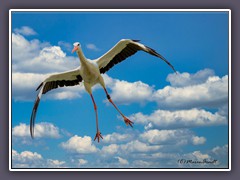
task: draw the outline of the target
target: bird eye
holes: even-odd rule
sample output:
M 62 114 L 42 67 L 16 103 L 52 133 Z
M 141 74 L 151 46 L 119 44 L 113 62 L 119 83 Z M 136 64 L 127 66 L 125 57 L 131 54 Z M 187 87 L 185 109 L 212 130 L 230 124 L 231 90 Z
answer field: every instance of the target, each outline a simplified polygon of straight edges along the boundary
M 78 46 L 80 46 L 79 42 L 77 45 Z

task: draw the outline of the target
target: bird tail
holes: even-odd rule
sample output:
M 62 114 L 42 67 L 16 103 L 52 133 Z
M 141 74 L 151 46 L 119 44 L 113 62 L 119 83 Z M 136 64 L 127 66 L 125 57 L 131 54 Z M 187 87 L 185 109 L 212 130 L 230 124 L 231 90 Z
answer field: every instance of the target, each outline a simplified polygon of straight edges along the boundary
M 35 120 L 37 112 L 38 107 L 40 102 L 40 99 L 37 95 L 37 98 L 36 98 L 34 106 L 32 112 L 30 122 L 30 133 L 32 138 L 34 138 L 34 130 Z
M 38 90 L 41 86 L 41 89 L 39 93 L 40 94 L 38 94 L 33 107 L 31 116 L 30 121 L 30 133 L 33 140 L 34 136 L 34 132 L 35 120 L 37 112 L 41 97 L 44 85 L 44 83 L 41 83 L 37 89 Z

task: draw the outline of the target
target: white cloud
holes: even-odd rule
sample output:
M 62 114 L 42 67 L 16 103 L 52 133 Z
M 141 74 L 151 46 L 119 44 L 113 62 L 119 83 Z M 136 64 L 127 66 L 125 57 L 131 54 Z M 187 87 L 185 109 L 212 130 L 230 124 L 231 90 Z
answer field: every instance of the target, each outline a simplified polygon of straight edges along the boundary
M 37 153 L 38 152 L 24 151 L 20 152 L 20 153 L 15 150 L 12 150 L 12 164 L 13 168 L 59 168 L 64 166 L 66 162 L 64 161 L 49 159 L 44 159 L 41 154 Z
M 79 166 L 80 165 L 84 165 L 88 163 L 88 161 L 84 159 L 78 159 Z
M 79 60 L 75 57 L 70 56 L 66 56 L 66 55 L 59 46 L 52 46 L 48 43 L 42 42 L 36 39 L 29 41 L 22 36 L 23 35 L 13 33 L 12 36 L 12 66 L 13 72 L 30 73 L 28 72 L 35 73 L 45 73 L 62 72 L 68 70 L 74 69 L 79 66 Z
M 141 152 L 151 152 L 156 151 L 162 148 L 160 147 L 162 146 L 156 145 L 152 145 L 152 146 L 142 142 L 138 140 L 134 140 L 134 141 L 129 142 L 125 144 L 120 145 L 122 151 L 127 152 L 125 153 Z
M 149 115 L 145 115 L 140 112 L 132 115 L 128 117 L 133 121 L 133 122 L 145 125 L 146 130 L 147 129 L 152 128 L 168 128 L 191 127 L 208 126 L 219 125 L 223 125 L 227 124 L 227 117 L 223 116 L 221 116 L 218 112 L 214 113 L 209 112 L 204 110 L 193 108 L 195 109 L 183 110 L 172 111 L 162 110 L 157 110 L 153 112 L 153 113 Z
M 175 74 L 177 73 L 169 74 L 167 77 L 167 81 L 169 81 L 171 85 L 171 86 L 176 87 L 183 87 L 195 85 L 205 83 L 209 77 L 214 76 L 214 71 L 210 69 L 204 69 L 199 71 L 194 74 L 186 73 L 188 72 L 181 73 Z
M 206 142 L 206 138 L 205 137 L 201 137 L 196 136 L 192 137 L 192 141 L 194 145 L 198 145 L 203 144 Z
M 222 77 L 214 76 L 214 71 L 210 69 L 205 69 L 199 71 L 194 74 L 185 73 L 171 74 L 168 75 L 167 80 L 171 82 L 171 86 L 167 86 L 162 89 L 155 90 L 154 88 L 140 81 L 134 82 L 129 82 L 112 78 L 106 75 L 104 77 L 107 86 L 112 90 L 111 95 L 112 99 L 118 103 L 123 104 L 129 104 L 137 102 L 142 104 L 150 101 L 157 102 L 160 108 L 169 109 L 184 109 L 196 107 L 212 107 L 219 108 L 227 104 L 228 100 L 228 75 Z
M 23 26 L 20 28 L 16 28 L 15 27 L 14 32 L 20 34 L 27 36 L 32 35 L 36 35 L 37 33 L 31 28 L 27 26 Z
M 20 64 L 27 62 L 25 61 L 30 61 L 34 58 L 39 54 L 41 49 L 50 45 L 47 43 L 41 43 L 39 40 L 35 39 L 29 41 L 19 34 L 12 33 L 12 65 L 13 70 L 17 69 L 17 66 L 20 65 L 20 69 L 22 65 Z
M 86 45 L 87 49 L 89 49 L 95 51 L 100 51 L 100 49 L 94 44 L 90 43 Z
M 219 146 L 214 147 L 211 151 L 214 155 L 219 156 L 223 156 L 221 157 L 227 156 L 228 152 L 228 145 L 227 144 L 221 147 Z
M 67 141 L 60 144 L 62 148 L 71 152 L 77 153 L 84 154 L 94 153 L 98 151 L 98 150 L 94 144 L 91 143 L 93 143 L 91 137 L 87 136 L 81 137 L 76 135 L 72 137 Z
M 127 160 L 120 157 L 116 157 L 116 159 L 118 159 L 120 165 L 128 165 L 129 163 Z
M 58 58 L 62 58 L 66 57 L 66 53 L 63 52 L 59 46 L 50 46 L 52 47 L 47 47 L 43 48 L 40 52 L 40 56 L 42 56 L 42 58 L 46 59 L 46 61 L 50 62 L 54 59 L 58 60 Z M 56 62 L 59 63 L 59 62 L 60 61 Z
M 42 156 L 39 154 L 35 152 L 34 153 L 30 151 L 24 151 L 19 154 L 17 151 L 13 150 L 12 153 L 12 155 L 13 159 L 17 159 L 22 161 L 33 160 L 42 159 Z
M 104 74 L 104 79 L 107 85 L 112 91 L 110 94 L 113 100 L 120 104 L 127 104 L 138 103 L 143 104 L 147 102 L 156 102 L 160 108 L 167 109 L 185 109 L 197 107 L 198 108 L 219 108 L 226 105 L 228 101 L 228 75 L 222 77 L 214 76 L 214 71 L 210 69 L 206 69 L 198 71 L 194 74 L 184 73 L 170 74 L 167 79 L 171 84 L 171 86 L 167 86 L 162 89 L 155 90 L 155 89 L 147 84 L 140 81 L 134 82 L 129 82 L 122 80 L 114 79 Z
M 104 146 L 103 147 L 101 150 L 101 153 L 104 153 L 101 155 L 106 156 L 112 155 L 117 153 L 119 149 L 119 146 L 116 144 L 110 144 L 112 145 Z
M 129 133 L 130 134 L 125 133 L 127 134 L 121 134 L 117 133 L 113 132 L 115 133 L 104 135 L 103 138 L 103 142 L 106 143 L 119 143 L 128 141 L 132 139 L 133 135 Z
M 57 160 L 47 159 L 47 167 L 50 168 L 59 168 L 63 166 L 61 165 L 63 165 L 67 162 L 63 161 L 61 161 Z
M 158 90 L 154 93 L 153 98 L 158 104 L 160 108 L 164 108 L 165 109 L 169 108 L 174 109 L 184 109 L 196 107 L 210 107 L 210 108 L 214 107 L 218 108 L 228 103 L 228 77 L 227 75 L 221 78 L 220 78 L 216 76 L 212 76 L 207 79 L 205 83 L 195 85 L 180 87 L 175 87 L 167 86 L 162 89 Z
M 35 124 L 35 133 L 34 137 L 39 138 L 60 138 L 61 136 L 59 130 L 59 128 L 50 123 L 44 122 L 40 122 L 42 123 Z M 20 124 L 12 128 L 12 135 L 15 137 L 30 137 L 30 130 L 29 125 L 23 124 L 25 123 L 20 123 Z
M 47 74 L 45 75 L 41 74 L 27 73 L 12 73 L 12 95 L 15 100 L 33 100 L 36 96 L 37 94 L 35 90 L 42 81 L 42 80 L 46 78 Z
M 151 98 L 153 91 L 153 87 L 151 87 L 148 85 L 140 81 L 134 82 L 129 82 L 122 80 L 114 79 L 106 75 L 103 75 L 104 79 L 108 88 L 110 88 L 112 92 L 110 94 L 112 99 L 116 102 L 120 104 L 124 104 L 139 103 L 143 104 L 144 103 L 151 100 Z
M 28 151 L 24 151 L 20 153 L 19 154 L 16 150 L 12 150 L 12 160 L 13 164 L 12 162 L 13 167 L 20 168 L 29 167 L 40 164 L 37 162 L 41 162 L 42 160 L 42 156 L 39 154 L 35 152 Z
M 227 117 L 229 113 L 229 109 L 228 104 L 226 104 L 224 105 L 219 108 L 218 114 L 222 116 L 226 116 Z
M 57 92 L 52 95 L 53 98 L 56 99 L 60 100 L 65 99 L 72 99 L 81 97 L 80 92 L 74 92 L 70 91 L 70 89 L 64 92 Z
M 191 154 L 198 160 L 210 159 L 210 156 L 207 154 L 203 154 L 199 151 L 195 151 Z
M 112 99 L 117 101 L 118 103 L 123 104 L 128 104 L 136 102 L 143 103 L 147 100 L 148 100 L 148 97 L 151 97 L 152 91 L 153 91 L 151 87 L 150 87 L 146 84 L 139 81 L 131 83 L 130 83 L 126 81 L 117 81 L 111 89 L 112 91 L 111 95 Z
M 140 139 L 151 144 L 168 145 L 174 145 L 176 146 L 181 145 L 185 145 L 191 143 L 195 144 L 193 145 L 204 144 L 206 139 L 203 137 L 201 137 L 195 136 L 193 132 L 187 129 L 168 130 L 159 130 L 155 129 L 153 130 L 149 130 L 145 132 L 140 135 Z

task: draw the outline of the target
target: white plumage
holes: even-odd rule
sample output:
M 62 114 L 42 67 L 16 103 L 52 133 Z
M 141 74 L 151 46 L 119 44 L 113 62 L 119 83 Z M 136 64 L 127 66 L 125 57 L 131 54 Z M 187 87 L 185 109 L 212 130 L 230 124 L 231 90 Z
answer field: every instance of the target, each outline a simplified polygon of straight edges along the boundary
M 31 137 L 34 138 L 34 127 L 35 119 L 39 103 L 42 95 L 53 89 L 65 86 L 73 86 L 77 85 L 82 81 L 86 90 L 90 95 L 93 102 L 96 116 L 96 125 L 97 131 L 96 135 L 94 139 L 99 141 L 102 137 L 98 125 L 98 121 L 97 108 L 96 104 L 92 95 L 92 88 L 95 84 L 99 83 L 103 88 L 105 92 L 110 103 L 113 105 L 123 118 L 126 124 L 132 126 L 133 122 L 128 119 L 117 107 L 112 100 L 106 89 L 104 81 L 101 74 L 105 73 L 115 65 L 119 63 L 135 53 L 140 50 L 144 51 L 163 60 L 176 72 L 174 68 L 166 59 L 151 48 L 141 44 L 138 40 L 122 39 L 112 48 L 106 53 L 102 56 L 95 60 L 88 60 L 84 55 L 80 46 L 79 42 L 73 43 L 74 47 L 72 52 L 76 52 L 78 56 L 81 63 L 81 66 L 73 70 L 61 73 L 51 75 L 47 78 L 38 86 L 37 90 L 40 89 L 35 102 L 32 113 L 30 123 L 30 129 Z

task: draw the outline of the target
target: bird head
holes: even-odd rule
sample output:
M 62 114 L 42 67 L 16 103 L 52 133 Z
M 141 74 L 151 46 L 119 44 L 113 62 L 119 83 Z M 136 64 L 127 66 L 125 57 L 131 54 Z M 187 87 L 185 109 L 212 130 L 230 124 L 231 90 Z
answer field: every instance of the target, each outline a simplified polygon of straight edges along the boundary
M 72 53 L 78 50 L 79 50 L 80 44 L 79 42 L 76 42 L 73 44 L 74 48 L 72 49 Z

